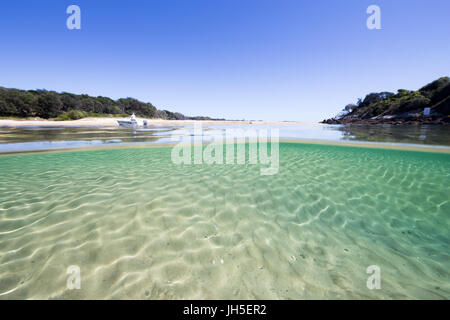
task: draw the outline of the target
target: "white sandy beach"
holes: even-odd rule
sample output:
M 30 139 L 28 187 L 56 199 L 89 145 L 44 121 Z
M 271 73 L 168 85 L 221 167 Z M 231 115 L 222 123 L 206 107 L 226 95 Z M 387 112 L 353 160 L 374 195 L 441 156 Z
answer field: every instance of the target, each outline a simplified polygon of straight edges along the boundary
M 0 127 L 14 127 L 33 126 L 52 127 L 56 126 L 61 127 L 119 127 L 117 120 L 129 120 L 129 118 L 117 118 L 104 117 L 100 118 L 85 118 L 77 120 L 65 121 L 59 121 L 39 119 L 33 120 L 20 120 L 0 119 Z M 182 125 L 198 123 L 207 124 L 225 125 L 241 124 L 268 125 L 288 125 L 311 124 L 321 125 L 321 124 L 309 122 L 291 121 L 266 121 L 222 120 L 176 120 L 154 119 L 139 118 L 137 119 L 147 120 L 148 125 Z

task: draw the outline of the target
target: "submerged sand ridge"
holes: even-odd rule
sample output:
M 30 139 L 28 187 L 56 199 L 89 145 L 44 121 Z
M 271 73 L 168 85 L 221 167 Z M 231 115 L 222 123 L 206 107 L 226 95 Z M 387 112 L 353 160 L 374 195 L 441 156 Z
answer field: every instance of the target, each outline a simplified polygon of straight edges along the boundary
M 111 298 L 130 299 L 247 299 L 417 298 L 450 299 L 449 249 L 449 155 L 393 150 L 283 143 L 280 147 L 280 171 L 274 176 L 261 176 L 256 165 L 175 165 L 170 162 L 170 148 L 121 149 L 4 156 L 0 158 L 0 169 L 3 175 L 0 181 L 0 299 L 57 299 Z M 381 271 L 381 290 L 368 290 L 366 267 L 377 264 Z M 81 271 L 81 290 L 67 289 L 67 267 L 78 265 Z

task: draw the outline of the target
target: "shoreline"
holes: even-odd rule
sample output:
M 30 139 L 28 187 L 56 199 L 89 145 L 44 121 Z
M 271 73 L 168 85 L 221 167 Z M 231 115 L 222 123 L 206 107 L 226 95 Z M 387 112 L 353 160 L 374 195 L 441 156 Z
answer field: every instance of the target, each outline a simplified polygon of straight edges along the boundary
M 329 125 L 352 125 L 350 124 L 359 125 L 375 125 L 379 124 L 384 125 L 384 124 L 397 125 L 449 125 L 450 123 L 448 119 L 444 118 L 440 118 L 436 119 L 430 118 L 405 119 L 399 118 L 394 118 L 390 119 L 354 119 L 350 120 L 334 119 L 330 119 L 324 120 L 319 123 Z
M 103 117 L 99 118 L 85 118 L 77 120 L 60 121 L 39 119 L 40 120 L 20 120 L 0 119 L 0 128 L 3 127 L 105 127 L 118 128 L 119 126 L 117 121 L 122 120 L 126 121 L 130 118 L 118 118 Z M 291 121 L 261 121 L 239 120 L 173 120 L 157 119 L 137 118 L 140 120 L 146 120 L 148 124 L 147 126 L 158 125 L 186 125 L 199 123 L 204 124 L 235 125 L 243 124 L 262 125 L 300 125 L 304 124 L 313 125 L 324 125 L 322 124 L 313 122 Z

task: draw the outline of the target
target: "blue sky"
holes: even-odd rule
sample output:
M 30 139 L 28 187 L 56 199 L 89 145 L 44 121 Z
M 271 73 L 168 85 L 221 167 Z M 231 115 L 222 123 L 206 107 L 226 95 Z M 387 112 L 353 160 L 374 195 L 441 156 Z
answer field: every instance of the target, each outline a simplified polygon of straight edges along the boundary
M 131 97 L 188 115 L 206 115 L 219 118 L 244 119 L 319 121 L 334 115 L 347 104 L 376 91 L 394 91 L 400 88 L 415 89 L 441 76 L 450 76 L 450 0 L 340 0 L 175 0 L 119 1 L 51 0 L 29 1 L 16 0 L 0 3 L 0 86 L 26 89 L 44 88 L 50 90 L 108 96 L 114 98 Z M 81 7 L 81 30 L 67 30 L 66 25 L 66 9 L 71 3 Z M 366 26 L 366 9 L 371 3 L 381 7 L 381 30 L 369 30 Z

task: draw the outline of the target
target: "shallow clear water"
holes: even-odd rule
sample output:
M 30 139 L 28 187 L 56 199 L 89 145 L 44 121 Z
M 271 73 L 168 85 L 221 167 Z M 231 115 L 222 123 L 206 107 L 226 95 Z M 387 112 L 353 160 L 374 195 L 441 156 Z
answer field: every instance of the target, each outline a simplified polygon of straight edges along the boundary
M 0 156 L 0 299 L 45 298 L 230 299 L 400 298 L 450 299 L 450 198 L 450 154 L 295 143 L 280 143 L 279 172 L 271 176 L 261 176 L 259 165 L 176 165 L 170 161 L 171 147 L 131 148 Z M 67 269 L 72 264 L 81 268 L 81 290 L 70 290 L 66 287 Z M 366 267 L 378 265 L 381 271 L 381 290 L 368 290 Z
M 172 143 L 172 135 L 194 134 L 193 125 L 153 125 L 147 128 L 121 128 L 63 127 L 30 127 L 0 128 L 0 153 L 11 152 L 61 149 L 66 148 L 78 148 L 115 145 L 158 144 Z M 435 146 L 445 146 L 450 147 L 450 126 L 436 125 L 334 125 L 309 124 L 295 125 L 290 124 L 280 125 L 234 125 L 204 124 L 202 133 L 206 136 L 216 134 L 229 128 L 234 129 L 279 129 L 280 139 L 293 139 L 331 141 L 336 142 L 361 142 L 387 144 L 412 144 L 430 147 Z

